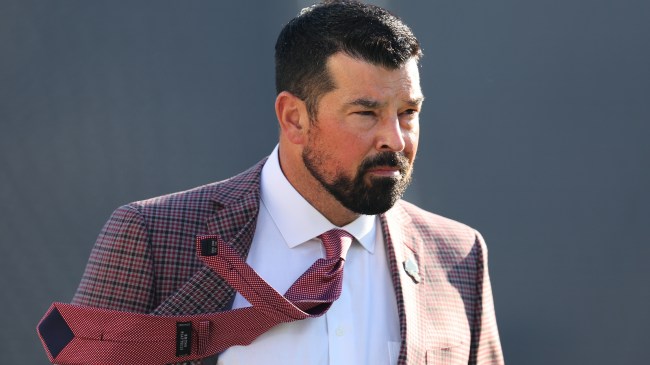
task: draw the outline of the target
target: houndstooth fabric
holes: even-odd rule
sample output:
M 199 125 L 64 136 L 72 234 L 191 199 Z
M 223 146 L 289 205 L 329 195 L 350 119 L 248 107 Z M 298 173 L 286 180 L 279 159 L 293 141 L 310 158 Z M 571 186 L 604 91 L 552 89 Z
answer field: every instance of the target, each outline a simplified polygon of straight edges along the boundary
M 118 208 L 103 228 L 93 249 L 73 303 L 116 310 L 163 315 L 187 315 L 220 311 L 230 308 L 236 291 L 199 260 L 194 251 L 193 239 L 197 235 L 218 235 L 229 243 L 245 261 L 252 240 L 259 208 L 260 173 L 265 160 L 231 179 L 186 191 L 137 202 Z M 480 234 L 467 226 L 425 211 L 399 200 L 394 207 L 380 217 L 398 306 L 402 341 L 398 364 L 504 364 L 496 324 L 487 264 L 487 249 Z M 405 270 L 406 263 L 417 264 L 420 280 L 414 280 L 413 273 Z M 200 361 L 185 364 L 200 365 Z

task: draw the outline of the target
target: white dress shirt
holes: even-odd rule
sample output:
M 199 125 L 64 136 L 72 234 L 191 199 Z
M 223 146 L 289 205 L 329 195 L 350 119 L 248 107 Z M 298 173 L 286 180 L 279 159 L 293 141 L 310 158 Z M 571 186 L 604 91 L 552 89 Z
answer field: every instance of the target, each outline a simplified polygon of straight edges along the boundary
M 400 342 L 399 323 L 396 301 L 378 217 L 363 215 L 343 228 L 355 237 L 345 262 L 342 294 L 324 316 L 278 325 L 259 337 L 251 345 L 231 347 L 219 356 L 219 365 L 280 364 L 284 365 L 299 364 L 356 364 L 391 365 L 397 363 Z M 287 180 L 280 168 L 277 145 L 263 168 L 261 175 L 261 203 L 255 233 L 246 262 L 278 292 L 285 293 L 295 280 L 319 258 L 324 257 L 324 248 L 316 237 L 322 233 L 336 227 L 304 199 Z M 251 305 L 238 293 L 234 299 L 233 309 Z

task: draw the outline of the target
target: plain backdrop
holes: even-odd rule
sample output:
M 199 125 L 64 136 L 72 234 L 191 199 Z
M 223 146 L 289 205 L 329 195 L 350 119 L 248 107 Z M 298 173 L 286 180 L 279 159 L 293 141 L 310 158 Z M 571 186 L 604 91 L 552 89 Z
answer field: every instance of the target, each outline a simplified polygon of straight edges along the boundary
M 599 0 L 387 1 L 381 2 L 411 25 L 426 52 L 421 66 L 422 86 L 427 98 L 421 118 L 421 139 L 414 183 L 406 198 L 425 208 L 471 225 L 482 232 L 490 249 L 490 268 L 503 347 L 508 364 L 644 364 L 650 357 L 650 244 L 647 233 L 650 215 L 650 2 L 642 0 Z M 303 7 L 305 1 L 128 1 L 0 0 L 0 267 L 1 307 L 0 359 L 3 364 L 47 364 L 34 327 L 51 302 L 71 300 L 97 234 L 112 211 L 122 204 L 223 179 L 243 170 L 270 153 L 277 139 L 274 103 L 273 47 L 280 28 Z

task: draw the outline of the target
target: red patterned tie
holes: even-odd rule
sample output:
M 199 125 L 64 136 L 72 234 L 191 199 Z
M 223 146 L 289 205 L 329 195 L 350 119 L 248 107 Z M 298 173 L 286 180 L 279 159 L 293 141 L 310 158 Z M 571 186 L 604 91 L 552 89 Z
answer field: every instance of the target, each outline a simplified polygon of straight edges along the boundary
M 125 312 L 54 302 L 37 327 L 40 337 L 50 361 L 57 364 L 120 365 L 127 363 L 146 365 L 157 365 L 194 360 L 214 355 L 236 345 L 248 345 L 256 338 L 277 324 L 319 316 L 325 313 L 341 293 L 344 258 L 352 242 L 352 236 L 347 232 L 337 228 L 320 235 L 327 257 L 319 259 L 295 281 L 283 296 L 266 283 L 250 266 L 246 264 L 232 247 L 215 235 L 197 236 L 196 243 L 199 258 L 249 301 L 252 306 L 217 313 L 183 316 L 162 316 Z

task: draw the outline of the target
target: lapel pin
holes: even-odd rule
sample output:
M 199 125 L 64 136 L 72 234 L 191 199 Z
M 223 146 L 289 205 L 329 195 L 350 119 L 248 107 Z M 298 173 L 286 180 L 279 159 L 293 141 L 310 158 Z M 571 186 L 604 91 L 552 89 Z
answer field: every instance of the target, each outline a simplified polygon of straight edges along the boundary
M 406 273 L 415 281 L 413 282 L 418 283 L 422 280 L 419 274 L 419 269 L 417 264 L 414 258 L 410 257 L 403 263 Z

